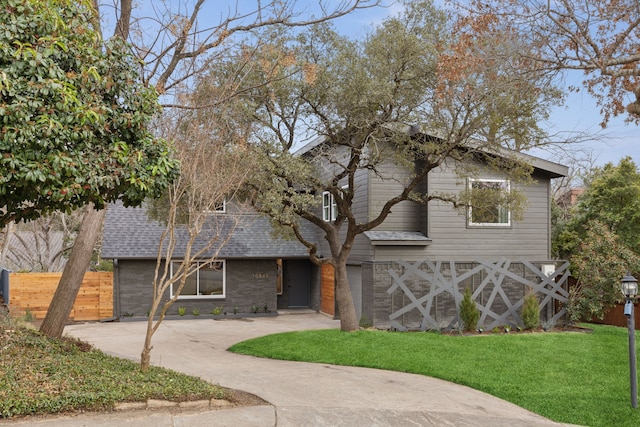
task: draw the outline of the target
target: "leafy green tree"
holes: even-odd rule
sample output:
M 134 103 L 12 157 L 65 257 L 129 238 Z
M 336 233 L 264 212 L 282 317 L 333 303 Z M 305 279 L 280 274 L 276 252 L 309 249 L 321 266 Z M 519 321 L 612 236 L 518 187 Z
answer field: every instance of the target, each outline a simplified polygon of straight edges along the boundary
M 637 275 L 640 270 L 640 257 L 626 246 L 616 234 L 605 224 L 595 219 L 587 228 L 585 237 L 575 254 L 571 259 L 573 275 L 578 279 L 578 286 L 570 290 L 569 302 L 567 308 L 570 319 L 574 321 L 589 320 L 594 317 L 603 318 L 607 310 L 622 299 L 620 287 L 620 281 L 627 271 Z
M 307 246 L 313 262 L 334 266 L 336 295 L 342 331 L 357 330 L 358 323 L 347 276 L 346 262 L 358 236 L 381 225 L 400 203 L 427 203 L 432 200 L 459 203 L 458 194 L 428 193 L 424 185 L 427 174 L 447 160 L 458 167 L 461 176 L 471 176 L 478 170 L 470 167 L 479 156 L 490 166 L 520 178 L 531 170 L 504 156 L 506 147 L 521 149 L 539 144 L 543 139 L 536 118 L 542 117 L 559 92 L 541 76 L 518 76 L 508 59 L 518 39 L 454 39 L 445 13 L 428 1 L 406 2 L 405 14 L 382 23 L 365 40 L 352 41 L 340 36 L 328 26 L 317 26 L 305 32 L 293 34 L 280 28 L 263 35 L 258 59 L 250 62 L 245 51 L 200 82 L 199 89 L 203 94 L 220 86 L 217 79 L 229 74 L 229 69 L 243 69 L 244 73 L 237 83 L 242 94 L 240 111 L 234 118 L 238 129 L 252 128 L 251 145 L 263 167 L 250 177 L 249 192 L 258 208 Z M 358 177 L 367 172 L 401 186 L 366 217 L 358 216 L 354 204 Z M 302 221 L 314 223 L 324 239 L 323 257 L 319 257 L 320 243 L 302 232 Z M 323 141 L 299 156 L 297 142 L 318 136 Z M 329 195 L 334 203 L 333 215 L 327 216 L 320 212 L 321 198 Z M 403 169 L 412 171 L 404 176 L 395 173 Z
M 638 237 L 640 230 L 640 173 L 636 165 L 630 157 L 625 157 L 616 165 L 609 163 L 601 168 L 596 168 L 585 178 L 586 190 L 580 197 L 576 206 L 572 209 L 570 218 L 562 229 L 558 236 L 556 244 L 562 257 L 568 257 L 578 254 L 580 243 L 587 239 L 587 231 L 593 222 L 597 221 L 607 226 L 610 231 L 618 236 L 621 244 L 640 256 L 640 241 Z
M 3 0 L 0 4 L 0 113 L 2 119 L 0 135 L 0 192 L 4 206 L 0 207 L 0 225 L 12 221 L 35 219 L 56 209 L 65 211 L 86 205 L 84 220 L 41 330 L 49 336 L 61 336 L 67 318 L 74 302 L 100 230 L 102 214 L 92 208 L 103 208 L 105 203 L 119 199 L 128 205 L 138 205 L 145 197 L 160 195 L 175 176 L 178 164 L 170 158 L 169 144 L 151 134 L 147 126 L 159 111 L 156 92 L 145 85 L 139 77 L 137 62 L 122 37 L 102 42 L 98 18 L 92 2 L 63 0 L 47 1 Z
M 11 221 L 34 219 L 57 210 L 67 211 L 91 203 L 100 210 L 107 203 L 121 198 L 126 205 L 137 205 L 146 197 L 158 194 L 165 189 L 174 174 L 175 164 L 169 157 L 169 146 L 151 134 L 147 126 L 159 109 L 155 91 L 145 86 L 139 78 L 135 61 L 124 42 L 115 38 L 104 45 L 95 26 L 96 18 L 91 2 L 3 0 L 0 9 L 0 109 L 0 195 L 3 204 L 0 208 L 0 227 Z

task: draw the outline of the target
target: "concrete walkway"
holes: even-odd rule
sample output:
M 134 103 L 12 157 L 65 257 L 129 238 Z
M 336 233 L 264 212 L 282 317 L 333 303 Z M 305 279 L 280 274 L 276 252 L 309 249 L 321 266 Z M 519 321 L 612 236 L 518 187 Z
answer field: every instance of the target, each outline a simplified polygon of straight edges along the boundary
M 274 317 L 236 320 L 188 319 L 164 321 L 153 340 L 152 363 L 199 377 L 222 386 L 250 392 L 268 401 L 271 405 L 177 413 L 166 411 L 139 411 L 82 415 L 16 422 L 11 425 L 61 426 L 66 427 L 137 426 L 354 426 L 556 426 L 560 425 L 502 400 L 472 389 L 424 376 L 371 369 L 271 360 L 233 354 L 225 350 L 233 344 L 251 338 L 279 332 L 339 327 L 339 322 L 319 314 L 293 314 Z M 120 323 L 90 323 L 67 326 L 65 333 L 86 341 L 110 354 L 127 359 L 139 360 L 146 326 L 146 322 L 124 322 Z

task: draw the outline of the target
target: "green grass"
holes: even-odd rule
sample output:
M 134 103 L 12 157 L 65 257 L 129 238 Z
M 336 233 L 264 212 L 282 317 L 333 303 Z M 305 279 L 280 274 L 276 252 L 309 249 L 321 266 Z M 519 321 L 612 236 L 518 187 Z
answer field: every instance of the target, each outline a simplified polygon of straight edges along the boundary
M 278 359 L 367 367 L 421 374 L 469 386 L 509 401 L 538 414 L 559 422 L 590 426 L 640 426 L 640 410 L 632 410 L 630 403 L 627 329 L 589 324 L 593 333 L 552 332 L 535 334 L 519 333 L 472 336 L 452 336 L 433 333 L 401 333 L 378 331 L 362 331 L 346 333 L 335 330 L 308 331 L 278 334 L 238 343 L 231 348 L 233 352 Z
M 44 414 L 85 410 L 97 410 L 112 409 L 116 403 L 152 399 L 163 399 L 175 401 L 183 401 L 226 397 L 225 391 L 203 380 L 153 366 L 144 374 L 137 363 L 109 356 L 81 342 L 70 339 L 49 339 L 33 329 L 16 326 L 12 320 L 0 319 L 0 418 L 37 414 Z

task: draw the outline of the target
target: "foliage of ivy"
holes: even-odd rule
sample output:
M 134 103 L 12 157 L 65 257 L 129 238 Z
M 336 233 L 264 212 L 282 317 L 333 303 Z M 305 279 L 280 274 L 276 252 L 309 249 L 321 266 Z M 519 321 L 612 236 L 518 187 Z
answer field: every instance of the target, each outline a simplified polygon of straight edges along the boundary
M 0 315 L 0 415 L 0 419 L 20 416 L 63 412 L 113 409 L 116 402 L 145 401 L 149 399 L 161 399 L 175 401 L 185 401 L 227 397 L 224 390 L 203 380 L 158 367 L 152 367 L 144 373 L 136 363 L 107 355 L 86 343 L 69 338 L 52 339 L 33 329 L 19 327 Z
M 149 123 L 159 111 L 156 92 L 141 81 L 137 64 L 128 45 L 117 37 L 103 43 L 91 1 L 51 0 L 0 0 L 0 200 L 0 226 L 12 220 L 30 220 L 55 210 L 67 210 L 90 203 L 101 209 L 105 203 L 121 199 L 127 205 L 137 205 L 147 196 L 157 195 L 166 187 L 176 173 L 177 163 L 171 159 L 169 145 L 149 132 Z

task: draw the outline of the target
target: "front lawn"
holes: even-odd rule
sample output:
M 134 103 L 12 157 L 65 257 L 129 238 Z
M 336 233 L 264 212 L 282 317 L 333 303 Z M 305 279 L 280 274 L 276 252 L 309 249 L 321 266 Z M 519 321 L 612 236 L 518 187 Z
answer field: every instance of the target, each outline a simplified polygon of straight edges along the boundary
M 589 325 L 593 333 L 560 332 L 495 334 L 472 336 L 452 336 L 433 333 L 402 333 L 365 330 L 352 333 L 330 330 L 283 333 L 255 339 L 236 344 L 229 350 L 239 353 L 278 359 L 367 367 L 415 373 L 443 379 L 475 388 L 511 402 L 538 414 L 559 422 L 590 426 L 640 426 L 640 410 L 632 410 L 630 403 L 627 329 L 597 325 Z
M 117 402 L 140 401 L 155 399 L 182 401 L 217 398 L 227 398 L 225 390 L 199 379 L 165 369 L 153 367 L 143 374 L 137 363 L 109 356 L 82 342 L 70 339 L 51 339 L 30 328 L 20 327 L 4 318 L 0 318 L 0 418 L 37 414 L 48 414 L 61 412 L 112 409 Z

